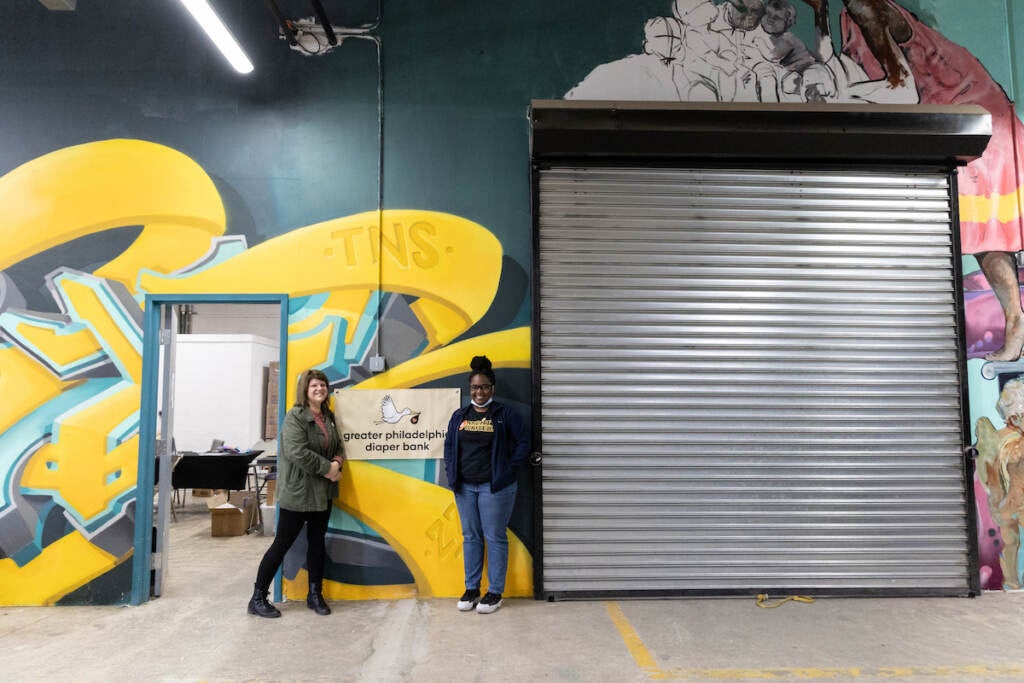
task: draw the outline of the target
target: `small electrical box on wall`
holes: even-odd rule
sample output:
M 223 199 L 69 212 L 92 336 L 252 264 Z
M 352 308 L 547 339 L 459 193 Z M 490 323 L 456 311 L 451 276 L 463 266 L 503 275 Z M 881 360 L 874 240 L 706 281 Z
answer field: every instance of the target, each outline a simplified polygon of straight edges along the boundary
M 371 372 L 381 372 L 385 370 L 385 360 L 383 356 L 379 355 L 375 355 L 370 357 L 369 362 L 369 368 Z

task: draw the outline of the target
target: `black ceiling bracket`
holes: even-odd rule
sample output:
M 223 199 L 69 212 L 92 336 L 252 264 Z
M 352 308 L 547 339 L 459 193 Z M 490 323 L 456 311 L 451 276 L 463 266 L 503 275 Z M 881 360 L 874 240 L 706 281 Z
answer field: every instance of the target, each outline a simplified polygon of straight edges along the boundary
M 286 38 L 289 44 L 293 46 L 297 46 L 298 42 L 296 34 L 294 29 L 288 21 L 283 16 L 275 0 L 267 0 L 268 5 L 283 34 Z
M 327 37 L 328 41 L 331 46 L 337 46 L 338 40 L 328 17 L 320 0 L 311 0 L 314 11 Z

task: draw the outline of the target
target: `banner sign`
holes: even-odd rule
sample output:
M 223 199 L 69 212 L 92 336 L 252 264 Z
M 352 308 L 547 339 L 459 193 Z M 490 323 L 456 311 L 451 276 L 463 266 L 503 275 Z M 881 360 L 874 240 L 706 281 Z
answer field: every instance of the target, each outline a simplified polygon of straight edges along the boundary
M 449 419 L 461 404 L 461 389 L 346 389 L 335 391 L 333 395 L 334 410 L 346 457 L 355 460 L 378 459 L 439 459 L 443 457 L 443 446 Z

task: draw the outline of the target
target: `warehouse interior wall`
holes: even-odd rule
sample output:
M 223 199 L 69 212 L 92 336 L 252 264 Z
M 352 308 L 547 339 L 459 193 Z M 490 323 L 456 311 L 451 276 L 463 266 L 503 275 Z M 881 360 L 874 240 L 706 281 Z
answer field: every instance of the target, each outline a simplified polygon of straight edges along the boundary
M 799 105 L 816 78 L 859 63 L 876 95 L 924 103 L 949 96 L 943 85 L 967 74 L 990 92 L 1011 132 L 991 150 L 1012 160 L 1019 136 L 1012 94 L 1020 91 L 1019 28 L 1004 28 L 1013 11 L 1007 0 L 886 0 L 917 32 L 944 47 L 948 72 L 922 72 L 913 49 L 897 45 L 895 62 L 868 58 L 876 46 L 852 40 L 838 0 L 829 7 L 833 61 L 823 55 L 813 12 L 803 1 L 767 3 L 792 19 L 789 28 L 740 45 L 755 28 L 719 30 L 726 10 L 710 0 L 609 1 L 596 13 L 587 2 L 524 2 L 492 9 L 473 2 L 323 2 L 338 23 L 366 31 L 326 54 L 311 56 L 289 49 L 269 12 L 243 0 L 213 2 L 253 59 L 255 72 L 241 77 L 228 68 L 178 3 L 103 3 L 81 1 L 74 12 L 54 12 L 28 0 L 0 10 L 9 32 L 0 47 L 0 205 L 0 414 L 0 604 L 116 604 L 130 600 L 137 488 L 144 305 L 146 295 L 281 293 L 289 298 L 284 382 L 291 403 L 298 373 L 314 365 L 326 371 L 334 388 L 464 387 L 470 357 L 484 352 L 496 362 L 500 398 L 528 418 L 531 401 L 531 210 L 527 108 L 533 98 L 609 96 L 613 99 L 765 101 L 771 82 Z M 332 599 L 456 595 L 462 592 L 459 523 L 434 459 L 354 463 L 330 526 L 348 541 L 389 549 L 378 566 L 331 561 L 325 593 Z M 986 418 L 996 433 L 1009 427 L 996 407 L 1002 386 L 1024 367 L 988 365 L 1007 335 L 1002 306 L 974 255 L 964 249 L 965 339 L 973 423 Z M 988 495 L 1017 475 L 1011 453 L 1003 476 L 976 481 L 983 587 L 1018 588 L 1022 577 L 1011 559 L 1015 527 L 991 511 Z M 518 542 L 509 595 L 532 596 L 534 481 L 524 470 L 510 532 Z M 1010 193 L 966 194 L 961 180 L 961 224 L 1007 224 L 1020 233 L 1019 179 Z M 394 559 L 426 554 L 444 557 L 430 577 Z M 396 514 L 395 497 L 418 502 L 419 518 Z M 369 358 L 379 352 L 388 362 L 383 373 L 368 371 Z M 859 98 L 870 87 L 848 79 L 845 92 Z M 285 593 L 301 590 L 301 575 L 285 576 Z M 826 78 L 812 92 L 844 91 Z

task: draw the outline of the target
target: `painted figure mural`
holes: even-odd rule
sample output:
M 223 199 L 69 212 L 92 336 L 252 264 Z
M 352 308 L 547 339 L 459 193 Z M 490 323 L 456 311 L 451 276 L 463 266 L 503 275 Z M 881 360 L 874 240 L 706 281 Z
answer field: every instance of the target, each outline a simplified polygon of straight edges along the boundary
M 998 431 L 987 417 L 980 418 L 977 426 L 978 444 L 978 476 L 986 491 L 989 511 L 997 523 L 1001 538 L 1000 566 L 1004 586 L 1019 590 L 1023 579 L 1020 564 L 1020 535 L 1024 505 L 1024 418 L 1024 379 L 1011 379 L 1004 385 L 997 406 L 998 413 L 1005 420 L 1006 426 Z
M 813 3 L 819 40 L 812 50 L 790 31 L 796 20 L 797 8 L 787 0 L 728 0 L 717 6 L 710 0 L 676 0 L 671 6 L 672 16 L 652 18 L 645 27 L 644 55 L 634 55 L 609 64 L 600 65 L 564 96 L 568 99 L 647 99 L 734 102 L 845 102 L 916 103 L 920 101 L 910 69 L 901 53 L 890 65 L 900 68 L 900 78 L 891 80 L 887 74 L 869 75 L 862 62 L 834 46 L 828 24 L 827 2 Z M 665 74 L 670 72 L 674 87 L 651 87 L 651 82 L 663 82 Z

